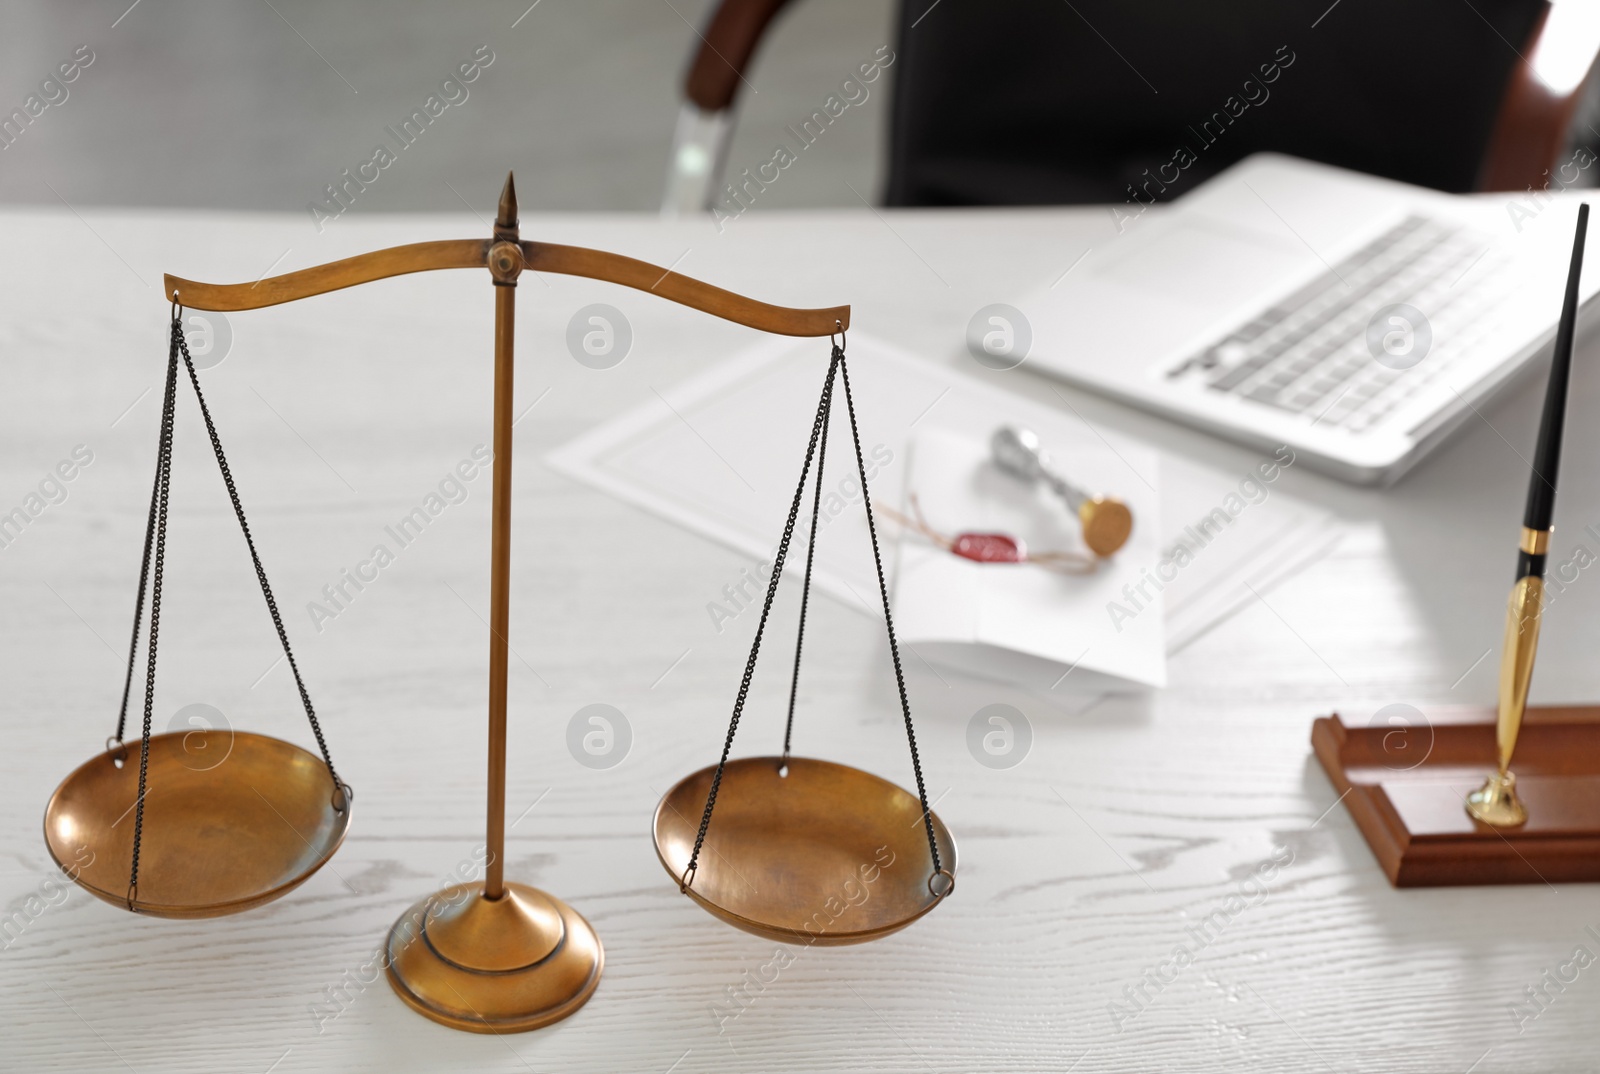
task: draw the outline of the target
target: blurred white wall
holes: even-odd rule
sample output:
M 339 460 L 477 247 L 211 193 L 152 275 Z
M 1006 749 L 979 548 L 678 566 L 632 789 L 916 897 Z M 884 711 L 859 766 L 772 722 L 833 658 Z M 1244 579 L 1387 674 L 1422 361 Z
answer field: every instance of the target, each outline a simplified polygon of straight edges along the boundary
M 23 112 L 0 137 L 0 203 L 216 207 L 306 212 L 347 169 L 358 179 L 381 145 L 395 158 L 350 199 L 349 211 L 491 209 L 507 168 L 516 169 L 521 205 L 528 210 L 654 210 L 659 204 L 682 78 L 709 0 L 538 0 L 475 0 L 469 3 L 317 3 L 309 0 L 152 0 L 76 3 L 0 0 L 0 119 Z M 770 159 L 783 127 L 803 119 L 889 37 L 893 0 L 798 0 L 773 26 L 750 74 L 729 162 L 732 172 Z M 864 106 L 852 109 L 756 209 L 860 204 L 850 188 L 876 199 L 891 79 L 883 79 Z M 387 132 L 430 102 L 438 113 L 408 147 Z M 474 55 L 494 57 L 469 84 L 440 89 Z M 94 57 L 67 82 L 59 72 L 76 54 Z

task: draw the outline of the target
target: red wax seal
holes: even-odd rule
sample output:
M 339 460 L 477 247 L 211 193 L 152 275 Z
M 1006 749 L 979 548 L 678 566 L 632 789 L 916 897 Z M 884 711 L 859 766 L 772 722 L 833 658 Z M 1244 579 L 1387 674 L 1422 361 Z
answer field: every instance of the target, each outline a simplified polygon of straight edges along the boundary
M 1021 541 L 1009 535 L 1000 533 L 962 533 L 955 537 L 949 549 L 957 556 L 984 563 L 1021 563 L 1027 558 Z

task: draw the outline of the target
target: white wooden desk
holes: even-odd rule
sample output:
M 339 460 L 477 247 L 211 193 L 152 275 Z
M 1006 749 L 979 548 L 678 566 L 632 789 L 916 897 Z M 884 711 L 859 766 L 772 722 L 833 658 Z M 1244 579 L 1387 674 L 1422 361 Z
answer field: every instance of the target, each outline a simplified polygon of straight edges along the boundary
M 1520 1023 L 1510 1008 L 1581 946 L 1600 954 L 1600 900 L 1588 886 L 1394 892 L 1308 752 L 1310 719 L 1335 707 L 1364 719 L 1385 704 L 1482 703 L 1493 696 L 1497 644 L 1539 391 L 1527 383 L 1391 492 L 1349 489 L 1294 467 L 1281 487 L 1326 504 L 1348 531 L 1336 551 L 1175 656 L 1165 692 L 1090 706 L 910 672 L 930 789 L 962 852 L 957 895 L 912 929 L 871 946 L 805 952 L 726 1018 L 727 995 L 770 961 L 774 945 L 723 927 L 678 893 L 653 856 L 648 818 L 667 785 L 716 757 L 755 616 L 714 634 L 704 609 L 747 563 L 734 553 L 550 473 L 538 460 L 551 446 L 738 350 L 753 334 L 635 293 L 572 278 L 522 281 L 517 410 L 539 401 L 517 428 L 508 878 L 549 888 L 588 915 L 607 945 L 606 976 L 589 1006 L 560 1026 L 503 1039 L 452 1032 L 408 1012 L 382 980 L 352 985 L 398 914 L 471 854 L 482 837 L 489 495 L 484 478 L 319 634 L 303 608 L 489 435 L 490 286 L 473 272 L 404 278 L 230 319 L 236 342 L 206 388 L 338 765 L 358 793 L 352 834 L 334 861 L 290 897 L 243 916 L 188 923 L 134 918 L 77 892 L 55 897 L 39 819 L 50 790 L 113 731 L 152 463 L 166 323 L 159 273 L 230 282 L 406 241 L 487 233 L 472 216 L 345 219 L 318 235 L 298 216 L 7 213 L 0 217 L 0 511 L 16 506 L 79 443 L 94 460 L 0 556 L 0 907 L 27 924 L 0 952 L 0 1069 L 25 1071 L 786 1071 L 1508 1071 L 1593 1069 L 1600 1030 L 1592 1016 L 1600 968 L 1585 968 L 1540 1016 Z M 1060 275 L 1086 246 L 1114 240 L 1102 211 L 747 217 L 719 235 L 704 224 L 612 217 L 524 218 L 523 236 L 615 249 L 786 305 L 854 303 L 856 327 L 1049 399 L 1046 381 L 976 368 L 960 343 L 971 312 Z M 216 705 L 234 725 L 309 741 L 190 400 L 181 400 L 157 727 L 191 701 Z M 826 600 L 816 607 L 796 748 L 910 781 L 879 625 Z M 1595 700 L 1600 690 L 1590 639 L 1600 616 L 1600 574 L 1588 570 L 1549 610 L 1535 700 Z M 1600 378 L 1591 346 L 1578 359 L 1556 543 L 1564 559 L 1600 510 Z M 571 312 L 592 301 L 623 309 L 636 339 L 623 365 L 599 374 L 569 358 L 562 339 Z M 1254 454 L 1070 391 L 1085 419 L 1244 472 Z M 997 700 L 1022 708 L 1036 733 L 1031 755 L 1010 772 L 980 767 L 964 746 L 971 713 Z M 621 708 L 635 736 L 629 756 L 607 771 L 580 767 L 564 745 L 568 718 L 594 701 Z M 761 674 L 739 748 L 777 747 L 786 680 Z M 1277 858 L 1265 895 L 1230 904 L 1255 869 Z M 794 607 L 784 602 L 769 657 L 788 650 Z M 1131 985 L 1149 998 L 1133 1018 L 1113 1015 Z M 331 986 L 345 989 L 341 1014 L 318 1021 Z

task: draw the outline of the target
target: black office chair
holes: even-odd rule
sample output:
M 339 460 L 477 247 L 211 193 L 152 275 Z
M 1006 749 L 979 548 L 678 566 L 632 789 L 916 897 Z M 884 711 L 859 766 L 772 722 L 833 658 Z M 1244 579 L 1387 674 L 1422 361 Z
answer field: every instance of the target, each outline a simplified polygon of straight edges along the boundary
M 1571 123 L 1600 43 L 1600 13 L 1578 0 L 1413 0 L 1403 5 L 1368 0 L 1231 0 L 1225 5 L 1158 0 L 905 0 L 900 10 L 886 203 L 895 206 L 1064 204 L 1171 198 L 1254 151 L 1273 150 L 1446 191 L 1543 189 L 1560 171 Z M 666 208 L 708 208 L 719 199 L 722 165 L 742 73 L 785 0 L 723 0 L 710 17 L 690 66 Z

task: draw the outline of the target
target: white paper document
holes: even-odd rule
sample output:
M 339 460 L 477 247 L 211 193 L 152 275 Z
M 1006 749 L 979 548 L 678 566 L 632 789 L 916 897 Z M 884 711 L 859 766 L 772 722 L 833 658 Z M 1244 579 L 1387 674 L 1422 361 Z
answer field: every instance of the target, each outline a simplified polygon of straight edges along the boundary
M 1279 481 L 1284 471 L 1295 467 L 1292 451 L 1262 453 L 1235 471 L 1225 472 L 1177 455 L 1163 455 L 1163 534 L 1161 562 L 1169 565 L 1162 573 L 1175 575 L 1164 589 L 1168 655 L 1174 654 L 1238 611 L 1253 604 L 1274 587 L 1313 564 L 1332 549 L 1343 536 L 1343 528 L 1331 514 L 1282 491 Z
M 1327 534 L 1326 516 L 1275 493 L 1214 527 L 1225 531 L 1160 588 L 1148 582 L 1188 525 L 1229 496 L 1243 475 L 1219 474 L 1090 425 L 1070 410 L 1030 400 L 853 332 L 848 366 L 872 499 L 904 511 L 912 487 L 930 524 L 942 532 L 1004 531 L 1038 551 L 1083 549 L 1074 516 L 1044 490 L 1031 491 L 982 463 L 989 436 L 1002 423 L 1035 429 L 1064 474 L 1084 489 L 1116 495 L 1130 505 L 1136 523 L 1127 546 L 1090 576 L 1065 576 L 1031 564 L 979 564 L 957 557 L 880 516 L 877 522 L 898 632 L 929 663 L 1042 691 L 1137 690 L 1163 684 L 1174 607 L 1183 609 L 1180 625 L 1186 642 L 1252 597 L 1245 578 L 1259 591 L 1307 561 L 1305 533 Z M 742 551 L 763 565 L 772 561 L 795 490 L 827 368 L 827 350 L 813 340 L 775 339 L 762 344 L 559 447 L 546 460 L 554 469 Z M 842 384 L 835 387 L 812 584 L 859 611 L 878 616 L 881 608 Z M 785 569 L 796 578 L 803 572 L 811 502 L 807 492 Z M 1187 484 L 1174 519 L 1164 501 L 1177 466 Z M 1270 560 L 1271 577 L 1252 572 Z M 1113 613 L 1115 601 L 1131 614 Z

